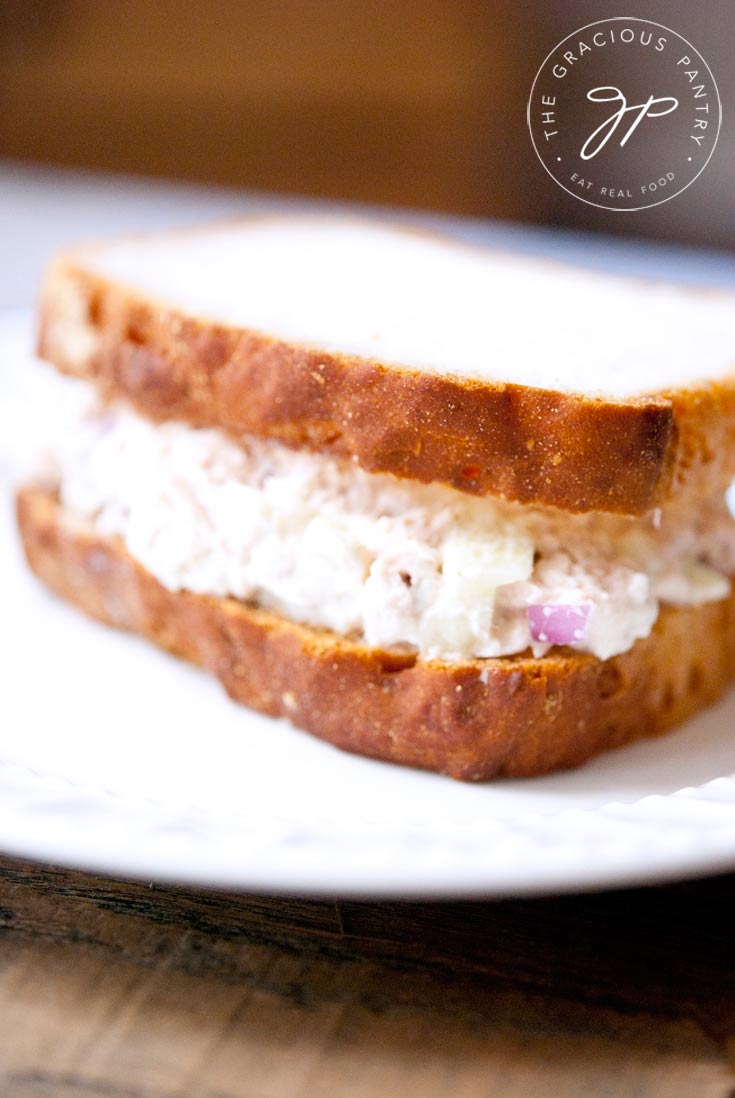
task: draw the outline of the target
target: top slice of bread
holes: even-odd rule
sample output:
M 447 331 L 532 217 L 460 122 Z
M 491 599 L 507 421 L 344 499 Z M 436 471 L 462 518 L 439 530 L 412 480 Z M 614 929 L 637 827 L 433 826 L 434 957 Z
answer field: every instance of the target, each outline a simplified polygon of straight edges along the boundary
M 148 415 L 279 438 L 288 444 L 351 457 L 366 469 L 448 484 L 467 492 L 580 511 L 642 514 L 670 499 L 721 491 L 735 474 L 735 295 L 629 280 L 460 244 L 443 236 L 342 216 L 255 217 L 199 230 L 126 238 L 60 254 L 47 271 L 41 298 L 40 353 L 61 370 L 95 380 L 109 393 L 125 396 Z

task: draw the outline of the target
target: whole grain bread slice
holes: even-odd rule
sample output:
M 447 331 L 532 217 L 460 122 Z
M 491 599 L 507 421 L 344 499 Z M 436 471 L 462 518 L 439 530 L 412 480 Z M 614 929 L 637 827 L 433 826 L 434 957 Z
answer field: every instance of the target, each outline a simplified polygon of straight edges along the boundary
M 219 678 L 232 698 L 264 713 L 283 718 L 347 751 L 436 771 L 467 780 L 484 780 L 498 775 L 527 776 L 578 765 L 597 752 L 670 729 L 715 700 L 735 676 L 735 596 L 723 602 L 685 609 L 664 609 L 652 633 L 626 653 L 606 661 L 562 650 L 538 660 L 526 656 L 456 662 L 432 661 L 371 649 L 326 631 L 305 627 L 232 599 L 219 599 L 165 590 L 121 545 L 64 514 L 53 495 L 33 486 L 18 493 L 18 519 L 27 558 L 33 571 L 48 587 L 96 619 L 147 637 L 164 649 L 208 669 Z
M 62 371 L 92 379 L 111 395 L 125 396 L 147 415 L 277 438 L 288 444 L 350 457 L 367 470 L 449 484 L 465 492 L 582 511 L 642 514 L 668 500 L 721 492 L 735 475 L 735 297 L 640 283 L 462 245 L 448 238 L 347 218 L 272 217 L 246 219 L 228 226 L 125 240 L 75 250 L 59 256 L 48 268 L 41 295 L 39 350 Z

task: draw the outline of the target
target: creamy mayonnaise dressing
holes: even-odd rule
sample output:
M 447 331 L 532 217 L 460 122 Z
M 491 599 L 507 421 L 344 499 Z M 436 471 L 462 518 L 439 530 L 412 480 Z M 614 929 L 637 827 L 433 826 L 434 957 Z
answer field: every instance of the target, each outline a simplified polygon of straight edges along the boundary
M 606 515 L 572 515 L 490 499 L 474 499 L 445 486 L 420 484 L 362 471 L 350 462 L 288 449 L 277 442 L 250 438 L 236 441 L 217 429 L 194 429 L 178 421 L 155 425 L 121 404 L 104 408 L 92 402 L 52 448 L 47 475 L 68 511 L 92 523 L 100 534 L 120 537 L 133 557 L 166 588 L 249 600 L 294 620 L 362 639 L 370 647 L 410 646 L 428 658 L 496 657 L 528 650 L 541 657 L 553 646 L 554 636 L 532 626 L 532 619 L 552 612 L 538 607 L 584 606 L 569 644 L 604 659 L 626 650 L 652 630 L 662 601 L 685 606 L 722 599 L 730 592 L 727 575 L 735 572 L 735 522 L 722 502 L 685 519 L 638 520 Z

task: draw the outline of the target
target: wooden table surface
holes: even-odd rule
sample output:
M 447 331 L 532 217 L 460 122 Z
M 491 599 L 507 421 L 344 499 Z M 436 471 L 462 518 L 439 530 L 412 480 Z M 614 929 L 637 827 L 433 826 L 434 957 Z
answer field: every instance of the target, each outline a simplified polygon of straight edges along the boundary
M 735 1095 L 735 876 L 634 892 L 495 903 L 333 903 L 247 896 L 127 883 L 7 859 L 0 861 L 0 1095 L 4 1098 L 368 1098 L 729 1098 Z

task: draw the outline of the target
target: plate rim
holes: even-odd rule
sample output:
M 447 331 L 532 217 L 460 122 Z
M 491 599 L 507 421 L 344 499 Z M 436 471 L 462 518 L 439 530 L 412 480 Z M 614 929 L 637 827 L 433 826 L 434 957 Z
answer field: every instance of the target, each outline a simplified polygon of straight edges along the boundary
M 39 860 L 101 875 L 207 889 L 345 899 L 505 899 L 648 885 L 724 872 L 735 866 L 735 777 L 724 777 L 668 794 L 650 794 L 633 803 L 611 802 L 603 807 L 563 809 L 555 814 L 528 814 L 514 820 L 486 820 L 484 830 L 464 826 L 465 836 L 417 835 L 416 829 L 406 828 L 402 834 L 392 825 L 382 833 L 363 834 L 357 860 L 353 835 L 347 844 L 336 841 L 341 836 L 305 832 L 301 819 L 269 832 L 242 832 L 230 826 L 234 816 L 172 807 L 15 763 L 0 763 L 0 848 L 9 856 Z M 398 837 L 413 859 L 414 871 L 407 875 L 405 858 L 385 872 L 386 845 L 395 855 Z M 217 862 L 191 858 L 192 841 L 204 851 L 219 850 Z M 488 841 L 497 856 L 497 843 L 510 841 L 512 848 L 505 857 L 488 857 Z M 237 840 L 252 841 L 244 862 Z M 477 849 L 486 854 L 478 870 Z M 68 794 L 73 796 L 73 812 L 69 812 Z M 549 858 L 551 846 L 560 857 Z

